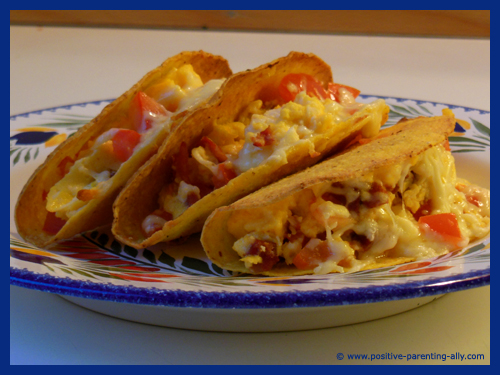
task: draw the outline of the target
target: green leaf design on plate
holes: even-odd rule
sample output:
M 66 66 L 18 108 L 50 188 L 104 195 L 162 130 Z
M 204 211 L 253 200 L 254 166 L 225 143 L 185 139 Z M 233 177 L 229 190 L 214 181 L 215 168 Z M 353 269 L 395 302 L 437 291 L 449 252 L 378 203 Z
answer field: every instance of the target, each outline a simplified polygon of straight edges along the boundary
M 143 257 L 147 259 L 150 262 L 156 264 L 156 258 L 154 254 L 154 253 L 147 249 L 144 249 L 143 252 Z
M 39 153 L 39 147 L 37 147 L 34 155 L 33 159 L 36 159 Z
M 137 257 L 138 253 L 138 250 L 131 247 L 127 245 L 125 245 L 124 248 L 124 252 L 128 255 L 134 258 Z
M 31 158 L 30 153 L 30 151 L 32 150 L 28 149 L 27 153 L 25 155 L 24 160 L 26 164 Z
M 470 119 L 476 129 L 481 133 L 489 137 L 490 137 L 490 130 L 489 128 L 478 121 L 471 118 L 472 119 Z
M 212 263 L 212 268 L 215 272 L 220 274 L 222 275 L 224 274 L 224 270 L 215 264 Z
M 471 254 L 481 250 L 485 248 L 486 245 L 484 243 L 480 243 L 480 244 L 474 246 L 468 249 L 464 254 Z
M 61 267 L 60 266 L 60 270 L 61 270 L 66 273 L 70 275 L 73 275 L 73 273 L 68 269 Z
M 78 121 L 68 121 L 66 122 L 49 122 L 41 124 L 35 126 L 44 127 L 58 128 L 65 127 L 83 126 L 88 122 Z
M 166 264 L 173 268 L 175 268 L 175 259 L 171 256 L 166 253 L 162 252 L 158 259 L 158 261 L 164 264 Z
M 44 266 L 48 268 L 50 271 L 55 272 L 55 270 L 49 266 L 45 263 L 44 262 Z
M 77 126 L 80 127 L 88 123 L 93 118 L 88 116 L 67 114 L 67 115 L 55 117 L 53 121 L 45 122 L 34 126 L 43 127 L 56 127 L 54 128 L 63 127 L 73 127 Z
M 18 162 L 20 158 L 21 154 L 21 153 L 23 149 L 20 149 L 15 157 L 13 161 L 13 165 L 16 165 Z
M 452 153 L 464 153 L 473 152 L 477 152 L 480 150 L 476 149 L 462 149 L 458 150 L 453 150 Z
M 79 270 L 75 269 L 71 269 L 74 270 L 72 271 L 80 275 L 90 278 L 95 279 L 95 278 L 92 274 Z
M 10 150 L 10 155 L 11 157 L 13 153 L 20 149 L 19 147 L 15 148 L 14 148 Z
M 449 141 L 455 143 L 461 143 L 470 142 L 476 144 L 485 146 L 489 147 L 490 145 L 486 143 L 472 139 L 472 138 L 459 137 L 455 136 L 451 136 L 450 138 L 449 136 Z
M 215 273 L 211 270 L 206 262 L 199 259 L 194 258 L 185 256 L 182 261 L 182 266 L 188 269 L 198 271 L 203 273 L 206 274 L 212 275 L 216 275 L 216 273 Z
M 477 137 L 476 135 L 476 138 L 488 141 L 489 143 L 490 139 L 491 138 L 487 137 L 478 135 Z
M 430 111 L 425 107 L 422 105 L 418 104 L 419 108 L 421 108 L 425 113 L 426 111 L 426 114 L 431 116 L 433 115 L 431 111 Z

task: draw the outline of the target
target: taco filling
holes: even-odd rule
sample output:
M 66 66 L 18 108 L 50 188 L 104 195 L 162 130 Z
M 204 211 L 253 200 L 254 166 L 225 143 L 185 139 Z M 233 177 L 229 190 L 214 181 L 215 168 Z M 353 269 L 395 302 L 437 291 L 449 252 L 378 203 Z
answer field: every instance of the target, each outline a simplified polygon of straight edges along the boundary
M 177 114 L 191 109 L 214 94 L 223 83 L 223 79 L 215 79 L 203 84 L 202 80 L 189 63 L 178 68 L 174 68 L 158 83 L 149 87 L 142 92 L 138 92 L 131 102 L 127 116 L 117 120 L 113 127 L 102 134 L 96 139 L 90 140 L 77 155 L 75 160 L 67 157 L 62 160 L 58 168 L 61 178 L 46 194 L 46 207 L 48 214 L 43 228 L 46 233 L 56 234 L 66 222 L 91 200 L 104 193 L 111 182 L 112 178 L 133 155 L 150 143 L 155 141 L 159 132 L 170 132 L 171 118 Z
M 279 166 L 287 163 L 287 151 L 300 144 L 308 144 L 310 157 L 315 157 L 320 155 L 315 149 L 313 138 L 331 133 L 334 128 L 357 112 L 371 105 L 355 102 L 360 91 L 344 85 L 330 83 L 327 91 L 312 76 L 305 74 L 289 74 L 283 78 L 279 86 L 279 97 L 270 101 L 254 100 L 240 113 L 236 121 L 229 123 L 215 123 L 212 130 L 202 138 L 196 146 L 190 149 L 183 143 L 178 154 L 173 157 L 174 178 L 161 189 L 158 201 L 159 208 L 145 218 L 142 223 L 143 234 L 148 237 L 162 228 L 167 221 L 177 218 L 196 202 L 213 191 L 226 185 L 234 178 L 265 163 L 274 163 Z M 383 113 L 362 127 L 362 137 L 372 137 L 377 134 L 382 122 Z
M 317 274 L 358 271 L 382 259 L 403 257 L 417 260 L 437 256 L 466 246 L 470 241 L 487 236 L 490 224 L 490 194 L 488 190 L 456 177 L 454 161 L 446 142 L 430 148 L 402 164 L 381 167 L 359 178 L 338 182 L 324 182 L 297 192 L 278 202 L 259 208 L 235 210 L 227 221 L 227 230 L 235 239 L 232 249 L 237 253 L 248 272 L 255 273 L 267 272 L 285 265 Z

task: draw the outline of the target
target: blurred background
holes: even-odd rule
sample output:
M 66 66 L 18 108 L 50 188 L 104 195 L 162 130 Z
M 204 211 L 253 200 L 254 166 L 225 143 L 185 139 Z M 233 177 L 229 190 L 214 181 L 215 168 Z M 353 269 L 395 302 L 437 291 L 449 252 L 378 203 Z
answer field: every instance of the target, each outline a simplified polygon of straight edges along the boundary
M 490 10 L 485 10 L 10 10 L 10 25 L 29 25 L 101 27 L 152 28 L 162 29 L 217 30 L 229 30 L 306 33 L 381 35 L 400 36 L 417 36 L 471 38 L 490 38 Z

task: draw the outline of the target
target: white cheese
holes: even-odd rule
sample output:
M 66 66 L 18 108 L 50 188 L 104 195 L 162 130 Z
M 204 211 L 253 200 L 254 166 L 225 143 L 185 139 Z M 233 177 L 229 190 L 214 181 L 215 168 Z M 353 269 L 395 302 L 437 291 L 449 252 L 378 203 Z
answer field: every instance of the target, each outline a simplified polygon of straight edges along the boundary
M 287 103 L 280 108 L 276 108 L 268 111 L 263 114 L 254 114 L 245 130 L 245 144 L 237 156 L 232 161 L 240 174 L 265 162 L 269 162 L 282 165 L 287 163 L 287 150 L 296 145 L 304 142 L 309 144 L 310 154 L 314 153 L 314 144 L 311 139 L 315 136 L 329 130 L 338 123 L 347 119 L 350 115 L 343 106 L 329 99 L 322 101 L 314 97 L 308 96 L 304 91 L 296 96 L 295 101 Z M 254 140 L 259 134 L 269 128 L 274 143 L 262 147 L 254 145 Z
M 178 188 L 177 194 L 169 199 L 165 199 L 163 208 L 167 212 L 171 213 L 174 219 L 180 216 L 189 206 L 187 202 L 187 198 L 190 194 L 194 194 L 200 200 L 200 189 L 196 186 L 191 185 L 183 181 L 181 181 Z
M 180 112 L 191 109 L 213 96 L 217 92 L 224 81 L 224 79 L 215 79 L 209 81 L 202 86 L 192 90 L 188 92 L 184 98 L 180 100 L 177 111 L 175 112 Z

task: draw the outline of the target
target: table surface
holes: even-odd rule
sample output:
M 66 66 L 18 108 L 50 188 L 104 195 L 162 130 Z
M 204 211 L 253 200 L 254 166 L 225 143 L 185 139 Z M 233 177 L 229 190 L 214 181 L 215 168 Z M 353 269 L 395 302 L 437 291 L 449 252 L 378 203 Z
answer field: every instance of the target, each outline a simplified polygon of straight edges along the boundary
M 425 100 L 458 105 L 486 110 L 490 110 L 490 41 L 485 39 L 453 39 L 230 32 L 44 27 L 12 26 L 10 32 L 10 115 L 62 105 L 117 97 L 146 73 L 168 57 L 185 50 L 203 50 L 224 56 L 235 72 L 255 67 L 287 54 L 292 50 L 315 53 L 332 66 L 335 80 L 359 88 L 363 93 Z M 484 359 L 473 364 L 490 364 L 490 287 L 483 287 L 454 293 L 411 311 L 379 320 L 342 327 L 298 332 L 270 333 L 222 333 L 181 330 L 134 323 L 102 315 L 77 306 L 52 294 L 10 286 L 10 364 L 367 364 L 404 363 L 399 361 L 336 360 L 337 353 L 484 354 Z M 457 364 L 461 362 L 449 360 L 443 361 L 411 361 L 412 364 Z

